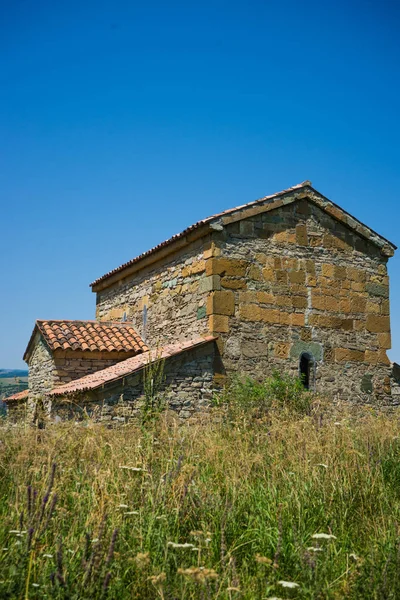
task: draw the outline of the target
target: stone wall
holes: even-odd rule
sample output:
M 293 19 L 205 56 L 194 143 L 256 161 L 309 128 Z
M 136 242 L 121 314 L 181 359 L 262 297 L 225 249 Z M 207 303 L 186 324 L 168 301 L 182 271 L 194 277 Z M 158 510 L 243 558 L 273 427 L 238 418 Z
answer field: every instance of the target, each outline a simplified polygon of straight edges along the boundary
M 103 290 L 97 292 L 97 301 L 96 318 L 101 321 L 120 321 L 125 313 L 127 320 L 133 323 L 136 330 L 150 347 L 154 348 L 160 345 L 178 340 L 194 338 L 207 332 L 206 299 L 208 291 L 212 289 L 210 279 L 205 276 L 205 258 L 210 246 L 209 237 L 193 242 L 181 250 L 159 262 L 147 267 Z
M 245 219 L 239 213 L 220 217 L 212 233 L 129 277 L 114 282 L 97 293 L 97 317 L 101 320 L 120 320 L 124 313 L 151 346 L 207 333 L 219 336 L 218 345 L 222 358 L 221 368 L 217 368 L 216 376 L 240 371 L 261 379 L 276 369 L 298 374 L 301 353 L 308 353 L 316 360 L 312 388 L 355 401 L 388 400 L 390 393 L 390 367 L 386 352 L 390 348 L 389 285 L 386 263 L 391 251 L 373 232 L 369 234 L 350 217 L 346 217 L 349 227 L 339 221 L 339 211 L 332 204 L 327 212 L 296 192 L 293 204 L 293 195 L 279 200 L 279 206 L 270 211 L 268 206 L 251 208 L 253 215 Z M 362 235 L 371 236 L 375 244 Z
M 62 351 L 56 350 L 53 354 L 57 380 L 61 383 L 66 383 L 92 373 L 102 370 L 130 357 L 135 355 L 135 352 L 94 352 Z
M 215 357 L 215 346 L 212 342 L 201 347 L 170 358 L 162 362 L 163 376 L 162 383 L 156 391 L 161 394 L 170 409 L 174 410 L 181 419 L 188 419 L 200 411 L 206 410 L 212 397 L 213 389 L 213 378 Z M 86 414 L 99 421 L 124 422 L 130 419 L 136 418 L 144 397 L 144 378 L 151 376 L 145 371 L 141 371 L 103 388 L 86 394 L 79 394 L 76 398 L 69 396 L 64 398 L 58 397 L 52 400 L 52 417 L 57 419 L 84 418 Z
M 41 335 L 37 332 L 33 345 L 33 349 L 28 360 L 29 372 L 28 381 L 29 397 L 30 401 L 34 401 L 39 398 L 41 398 L 54 387 L 54 383 L 58 380 L 54 360 L 52 355 Z
M 313 204 L 304 200 L 226 226 L 214 236 L 214 253 L 206 262 L 206 273 L 214 278 L 214 289 L 209 295 L 206 303 L 210 332 L 220 336 L 219 347 L 227 372 L 243 371 L 262 378 L 274 369 L 288 370 L 295 374 L 299 373 L 299 359 L 302 352 L 307 352 L 315 357 L 315 389 L 352 400 L 368 400 L 371 396 L 385 398 L 390 394 L 389 363 L 385 350 L 390 348 L 389 291 L 386 265 L 387 259 L 377 247 L 344 226 Z

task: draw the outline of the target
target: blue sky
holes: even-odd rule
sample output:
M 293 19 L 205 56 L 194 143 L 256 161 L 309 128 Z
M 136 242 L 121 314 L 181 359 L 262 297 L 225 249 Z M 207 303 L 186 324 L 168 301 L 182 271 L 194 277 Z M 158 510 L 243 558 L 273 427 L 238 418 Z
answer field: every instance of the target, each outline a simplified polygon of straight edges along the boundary
M 0 368 L 23 368 L 22 356 L 36 318 L 93 319 L 96 301 L 88 286 L 91 281 L 203 217 L 310 179 L 318 190 L 399 246 L 398 199 L 400 184 L 400 132 L 399 109 L 400 77 L 400 7 L 395 1 L 365 2 L 267 2 L 138 2 L 17 0 L 0 4 L 0 177 L 1 221 Z M 400 253 L 390 261 L 393 350 L 388 355 L 400 362 Z

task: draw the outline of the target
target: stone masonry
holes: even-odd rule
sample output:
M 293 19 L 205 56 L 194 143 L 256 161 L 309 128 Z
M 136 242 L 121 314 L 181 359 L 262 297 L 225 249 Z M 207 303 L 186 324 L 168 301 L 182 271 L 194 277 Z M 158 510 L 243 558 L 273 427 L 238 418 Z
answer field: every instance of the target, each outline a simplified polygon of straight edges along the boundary
M 220 372 L 214 374 L 218 381 L 220 374 L 242 372 L 262 379 L 276 369 L 298 374 L 300 356 L 306 352 L 313 360 L 312 388 L 354 401 L 367 401 L 372 398 L 388 401 L 390 397 L 390 366 L 386 351 L 390 348 L 389 287 L 386 262 L 395 248 L 355 220 L 318 194 L 307 184 L 301 189 L 290 192 L 273 203 L 242 210 L 214 221 L 210 230 L 200 238 L 148 266 L 137 265 L 136 271 L 127 276 L 122 269 L 121 275 L 92 285 L 97 294 L 97 318 L 106 320 L 119 319 L 124 311 L 151 345 L 162 344 L 167 340 L 191 337 L 192 333 L 217 335 L 222 360 Z
M 215 344 L 209 343 L 202 347 L 194 349 L 155 364 L 156 371 L 162 375 L 158 386 L 153 393 L 160 396 L 169 408 L 175 411 L 180 419 L 187 419 L 208 408 L 212 397 L 215 351 Z M 106 422 L 125 422 L 136 417 L 144 401 L 144 387 L 151 377 L 157 380 L 157 375 L 145 368 L 111 384 L 96 390 L 82 393 L 78 395 L 71 394 L 61 395 L 52 398 L 51 407 L 51 415 L 63 420 L 73 418 L 79 421 L 87 415 L 96 420 Z

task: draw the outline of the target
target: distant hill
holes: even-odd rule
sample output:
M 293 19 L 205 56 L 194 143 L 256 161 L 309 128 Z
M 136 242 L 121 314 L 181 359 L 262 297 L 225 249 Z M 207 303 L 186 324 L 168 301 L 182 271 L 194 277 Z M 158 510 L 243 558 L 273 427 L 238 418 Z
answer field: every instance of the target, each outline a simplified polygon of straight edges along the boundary
M 24 378 L 28 377 L 28 370 L 20 370 L 4 369 L 0 369 L 0 378 L 12 378 L 16 377 L 20 378 Z
M 4 406 L 2 399 L 28 388 L 28 370 L 8 369 L 0 369 L 0 417 L 4 410 Z

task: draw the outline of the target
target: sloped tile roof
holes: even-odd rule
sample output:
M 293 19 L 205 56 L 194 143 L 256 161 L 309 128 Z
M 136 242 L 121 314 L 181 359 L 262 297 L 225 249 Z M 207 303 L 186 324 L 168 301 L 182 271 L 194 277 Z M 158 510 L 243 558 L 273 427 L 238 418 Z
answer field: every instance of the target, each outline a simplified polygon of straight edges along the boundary
M 25 389 L 8 397 L 3 399 L 3 402 L 7 403 L 10 402 L 15 402 L 22 401 L 27 399 L 29 394 L 29 390 Z
M 140 353 L 148 350 L 147 346 L 132 326 L 132 324 L 124 323 L 88 321 L 50 320 L 38 320 L 25 353 L 24 358 L 28 355 L 36 330 L 40 331 L 51 351 L 60 350 L 68 350 L 90 352 L 131 352 Z
M 327 212 L 340 221 L 346 224 L 349 228 L 354 230 L 380 247 L 389 246 L 392 250 L 396 250 L 396 246 L 370 228 L 353 217 L 343 209 L 313 188 L 311 182 L 307 180 L 303 182 L 281 191 L 261 198 L 243 205 L 237 206 L 211 216 L 197 222 L 184 230 L 136 257 L 114 269 L 92 282 L 90 285 L 94 291 L 98 284 L 103 283 L 114 276 L 138 263 L 147 257 L 178 240 L 185 240 L 185 237 L 195 231 L 220 221 L 223 225 L 225 218 L 236 213 L 243 214 L 242 218 L 246 218 L 246 210 L 256 206 L 265 204 L 267 209 L 275 209 L 274 201 L 283 196 L 299 192 L 306 188 L 310 193 L 310 199 Z
M 115 365 L 88 375 L 55 388 L 48 395 L 59 396 L 63 396 L 71 394 L 93 390 L 132 374 L 142 369 L 147 365 L 157 360 L 164 359 L 171 357 L 213 341 L 218 338 L 211 336 L 207 336 L 168 345 L 155 351 L 148 351 L 120 362 Z

